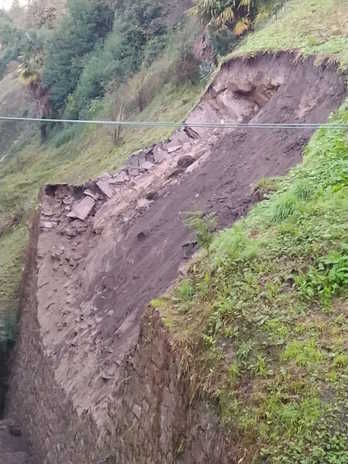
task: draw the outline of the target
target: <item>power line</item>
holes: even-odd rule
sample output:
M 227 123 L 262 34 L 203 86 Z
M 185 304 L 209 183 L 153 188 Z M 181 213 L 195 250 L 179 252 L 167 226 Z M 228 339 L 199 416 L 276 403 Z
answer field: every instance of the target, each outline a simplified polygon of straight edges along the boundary
M 223 122 L 217 123 L 213 122 L 209 123 L 187 123 L 140 121 L 123 121 L 101 120 L 84 120 L 62 119 L 19 117 L 11 116 L 0 116 L 0 121 L 48 123 L 84 124 L 105 125 L 131 127 L 155 127 L 192 128 L 208 128 L 231 129 L 237 128 L 246 129 L 254 128 L 259 129 L 317 129 L 322 128 L 338 130 L 339 129 L 348 129 L 348 124 L 326 123 L 239 123 Z

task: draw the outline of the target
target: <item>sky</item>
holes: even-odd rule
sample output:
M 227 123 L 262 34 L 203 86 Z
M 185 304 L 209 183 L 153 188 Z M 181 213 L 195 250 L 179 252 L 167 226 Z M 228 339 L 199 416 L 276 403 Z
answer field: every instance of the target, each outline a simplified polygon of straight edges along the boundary
M 12 0 L 0 0 L 0 8 L 4 8 L 7 9 L 11 6 L 12 2 Z M 25 2 L 22 0 L 19 2 L 23 4 Z

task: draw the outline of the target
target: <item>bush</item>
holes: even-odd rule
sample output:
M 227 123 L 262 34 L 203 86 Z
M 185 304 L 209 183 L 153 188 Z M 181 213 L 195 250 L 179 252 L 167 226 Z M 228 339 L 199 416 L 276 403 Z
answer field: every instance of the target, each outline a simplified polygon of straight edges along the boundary
M 150 65 L 166 43 L 164 39 L 166 32 L 166 28 L 159 20 L 161 13 L 161 6 L 159 2 L 151 2 L 147 0 L 138 0 L 125 6 L 123 11 L 117 9 L 112 31 L 105 30 L 105 34 L 97 36 L 93 30 L 97 20 L 103 24 L 108 17 L 103 20 L 100 11 L 95 12 L 92 8 L 90 13 L 91 19 L 85 22 L 85 32 L 81 29 L 80 46 L 81 50 L 76 55 L 82 57 L 75 65 L 73 56 L 66 56 L 66 52 L 59 53 L 60 64 L 48 63 L 46 67 L 46 85 L 52 85 L 53 98 L 56 102 L 57 109 L 65 104 L 68 94 L 73 94 L 78 112 L 89 107 L 91 100 L 102 97 L 111 81 L 116 80 L 119 85 L 124 82 L 141 68 L 142 64 Z M 67 90 L 63 89 L 62 83 L 56 82 L 58 67 L 67 66 L 66 78 L 70 75 Z M 62 29 L 61 34 L 74 36 L 70 30 L 72 24 L 68 24 Z M 74 0 L 80 2 L 85 0 Z M 88 28 L 92 29 L 92 33 Z
M 204 215 L 198 212 L 194 212 L 192 213 L 186 213 L 184 216 L 184 222 L 191 230 L 195 231 L 198 245 L 205 248 L 208 252 L 214 236 L 213 233 L 216 229 L 217 223 L 215 216 L 212 214 Z
M 102 41 L 112 28 L 113 16 L 112 10 L 99 1 L 81 0 L 72 0 L 68 3 L 69 7 L 68 13 L 63 19 L 60 26 L 55 33 L 49 43 L 46 52 L 46 57 L 43 78 L 44 87 L 50 88 L 51 101 L 54 109 L 59 110 L 65 105 L 68 95 L 73 93 L 78 83 L 82 71 L 86 63 L 86 56 Z
M 54 145 L 57 149 L 58 148 L 69 142 L 75 137 L 77 132 L 79 129 L 79 127 L 73 126 L 69 126 L 57 133 L 57 134 L 54 138 Z

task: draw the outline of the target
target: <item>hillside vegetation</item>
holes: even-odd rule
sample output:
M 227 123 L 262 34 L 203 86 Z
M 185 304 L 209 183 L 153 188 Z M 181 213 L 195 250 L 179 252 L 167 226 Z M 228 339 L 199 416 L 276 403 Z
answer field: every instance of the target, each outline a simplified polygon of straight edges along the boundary
M 182 365 L 190 380 L 193 396 L 199 395 L 212 403 L 232 437 L 232 443 L 239 448 L 240 462 L 327 464 L 348 462 L 347 428 L 348 354 L 346 341 L 348 333 L 347 305 L 348 301 L 347 177 L 348 144 L 346 131 L 320 129 L 315 135 L 305 151 L 303 164 L 295 168 L 286 177 L 278 179 L 263 179 L 256 188 L 267 198 L 254 208 L 248 216 L 229 229 L 212 236 L 209 231 L 212 218 L 197 218 L 191 223 L 203 248 L 192 264 L 185 278 L 177 283 L 169 294 L 152 302 L 153 307 L 159 309 L 177 345 L 183 353 Z M 276 22 L 272 22 L 264 29 L 248 37 L 234 55 L 298 47 L 300 54 L 324 52 L 337 60 L 342 69 L 346 69 L 347 44 L 342 18 L 348 18 L 343 2 L 293 0 L 284 6 Z M 348 123 L 347 103 L 331 118 L 331 122 Z
M 342 131 L 328 131 L 321 129 L 313 138 L 306 150 L 304 162 L 283 179 L 264 179 L 257 187 L 268 198 L 254 208 L 250 214 L 230 229 L 213 236 L 204 220 L 192 221 L 204 246 L 187 275 L 169 294 L 154 301 L 152 305 L 160 310 L 177 344 L 184 353 L 183 368 L 191 379 L 192 395 L 200 395 L 213 403 L 239 449 L 241 462 L 328 464 L 348 463 L 346 411 L 348 384 L 347 321 L 348 247 L 346 223 L 348 183 L 346 166 L 348 154 L 346 134 Z M 155 2 L 139 1 L 124 9 L 123 2 L 107 2 L 108 11 L 123 11 L 111 22 L 103 16 L 103 27 L 99 27 L 98 5 L 82 0 L 75 0 L 71 11 L 52 28 L 44 25 L 35 36 L 35 47 L 22 62 L 26 84 L 52 91 L 46 109 L 52 114 L 73 117 L 181 121 L 199 98 L 213 69 L 213 62 L 197 61 L 191 50 L 203 26 L 191 16 L 181 22 L 176 12 L 166 15 L 159 9 L 146 9 Z M 26 131 L 6 153 L 6 160 L 0 163 L 0 308 L 17 310 L 18 288 L 26 243 L 26 225 L 41 185 L 48 182 L 81 182 L 104 171 L 117 169 L 132 151 L 170 136 L 171 129 L 124 130 L 120 134 L 101 127 L 78 128 L 68 126 L 50 128 L 42 142 L 38 132 L 28 140 Z M 346 4 L 341 0 L 288 0 L 273 16 L 263 4 L 251 17 L 256 30 L 241 38 L 234 31 L 236 20 L 217 29 L 214 24 L 207 25 L 216 53 L 230 53 L 234 56 L 287 49 L 299 49 L 299 56 L 312 53 L 332 57 L 344 71 L 347 67 Z M 13 30 L 10 22 L 10 33 L 18 34 L 18 50 L 3 49 L 0 63 L 26 56 L 21 47 L 22 29 Z M 345 104 L 331 120 L 348 123 L 348 109 Z M 136 31 L 137 6 L 145 14 L 146 27 Z M 75 47 L 68 61 L 76 66 L 68 66 L 63 52 L 72 40 Z M 129 47 L 129 39 L 135 35 L 138 47 Z M 81 30 L 88 30 L 89 37 L 78 35 Z M 217 18 L 207 17 L 205 24 Z M 251 26 L 244 20 L 246 32 Z M 277 5 L 284 2 L 263 2 Z

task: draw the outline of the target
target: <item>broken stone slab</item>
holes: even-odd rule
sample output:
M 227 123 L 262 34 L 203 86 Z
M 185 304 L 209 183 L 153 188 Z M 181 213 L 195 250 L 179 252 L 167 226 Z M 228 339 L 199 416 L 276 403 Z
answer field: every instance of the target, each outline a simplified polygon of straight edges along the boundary
M 102 193 L 109 198 L 110 198 L 113 196 L 114 192 L 111 186 L 109 181 L 105 180 L 100 180 L 96 182 L 96 184 Z
M 144 154 L 143 150 L 138 150 L 140 151 L 134 153 L 134 154 L 129 157 L 126 163 L 127 167 L 132 168 L 138 168 L 139 166 L 139 161 L 142 156 L 145 161 L 145 152 Z
M 88 217 L 92 210 L 95 205 L 95 200 L 89 196 L 87 196 L 81 200 L 73 205 L 72 210 L 68 215 L 69 218 L 78 219 L 82 220 L 83 221 Z
M 192 172 L 200 166 L 208 159 L 211 154 L 211 151 L 209 150 L 204 152 L 197 158 L 199 159 L 195 159 L 195 162 L 190 165 L 186 168 L 186 173 L 190 173 Z
M 168 145 L 167 148 L 167 152 L 170 154 L 175 152 L 181 149 L 182 149 L 182 145 L 178 145 L 177 144 L 173 145 Z
M 42 221 L 40 224 L 40 228 L 42 229 L 51 230 L 55 228 L 57 224 L 56 222 L 46 221 Z
M 141 210 L 140 211 L 144 210 L 148 208 L 152 202 L 152 201 L 146 199 L 146 198 L 142 198 L 138 200 L 136 209 L 137 211 Z
M 185 155 L 185 156 L 180 157 L 177 162 L 177 166 L 183 169 L 185 169 L 193 163 L 195 162 L 195 158 L 189 155 Z
M 153 146 L 145 152 L 145 160 L 153 163 L 154 161 L 154 146 Z
M 126 171 L 121 171 L 120 172 L 115 175 L 114 175 L 113 179 L 108 182 L 113 185 L 121 184 L 125 183 L 129 181 L 129 177 Z
M 140 170 L 137 168 L 129 168 L 128 171 L 129 176 L 131 177 L 135 177 L 139 175 L 140 174 Z
M 164 161 L 164 160 L 168 158 L 167 152 L 159 148 L 158 149 L 154 151 L 153 158 L 154 156 L 154 162 L 156 163 L 160 163 Z
M 95 200 L 95 201 L 99 199 L 99 195 L 95 193 L 89 189 L 87 189 L 84 191 L 84 195 L 88 196 Z
M 188 126 L 187 125 L 184 129 L 184 131 L 187 135 L 189 138 L 196 139 L 200 138 L 200 137 L 199 133 L 192 128 Z
M 154 164 L 149 161 L 144 160 L 144 161 L 139 162 L 139 168 L 142 170 L 148 171 L 152 169 L 153 165 Z
M 41 213 L 42 213 L 43 216 L 50 217 L 54 216 L 55 213 L 52 211 L 47 209 L 45 210 L 43 209 Z
M 64 205 L 71 205 L 73 201 L 74 200 L 70 197 L 67 197 L 62 200 Z

